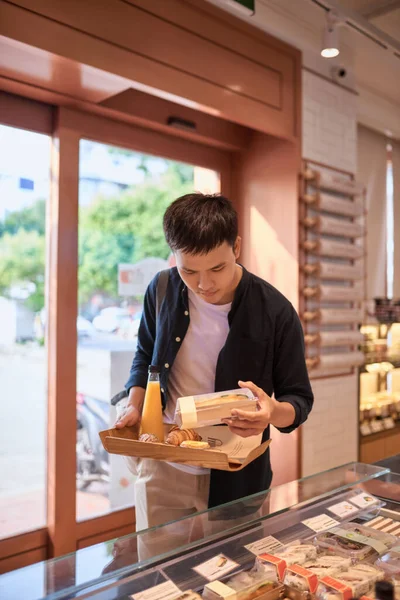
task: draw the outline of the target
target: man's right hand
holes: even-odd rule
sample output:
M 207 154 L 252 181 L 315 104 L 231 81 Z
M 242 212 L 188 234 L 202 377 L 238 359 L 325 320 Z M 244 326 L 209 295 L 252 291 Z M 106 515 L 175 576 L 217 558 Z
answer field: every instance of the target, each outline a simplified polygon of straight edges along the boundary
M 127 404 L 125 408 L 123 409 L 116 422 L 114 426 L 118 429 L 128 426 L 134 426 L 140 422 L 141 415 L 139 411 L 136 407 L 131 404 Z

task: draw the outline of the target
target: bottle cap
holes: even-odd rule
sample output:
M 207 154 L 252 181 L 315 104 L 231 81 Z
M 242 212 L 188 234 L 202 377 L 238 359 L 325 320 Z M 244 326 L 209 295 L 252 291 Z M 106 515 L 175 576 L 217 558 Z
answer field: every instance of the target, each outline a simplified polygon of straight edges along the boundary
M 375 585 L 375 597 L 379 600 L 393 600 L 394 596 L 394 588 L 393 584 L 388 581 L 378 581 Z
M 148 369 L 148 372 L 149 374 L 160 373 L 160 370 L 158 366 L 150 365 Z

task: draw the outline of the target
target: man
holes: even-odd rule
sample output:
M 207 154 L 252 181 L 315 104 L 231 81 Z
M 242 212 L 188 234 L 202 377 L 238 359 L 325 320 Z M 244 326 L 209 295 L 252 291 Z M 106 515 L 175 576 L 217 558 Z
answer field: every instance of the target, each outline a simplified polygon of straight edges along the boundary
M 195 193 L 183 196 L 171 204 L 164 216 L 164 230 L 167 242 L 174 254 L 177 267 L 170 270 L 168 285 L 156 324 L 156 294 L 158 275 L 150 284 L 145 296 L 142 320 L 139 328 L 137 349 L 126 387 L 129 395 L 126 407 L 116 424 L 118 428 L 139 423 L 144 398 L 149 364 L 159 365 L 165 423 L 173 423 L 176 401 L 178 397 L 246 387 L 257 396 L 260 410 L 254 413 L 235 410 L 226 422 L 232 432 L 244 437 L 263 434 L 263 441 L 270 438 L 270 424 L 287 434 L 305 421 L 313 405 L 313 397 L 305 362 L 303 334 L 298 316 L 289 301 L 272 286 L 237 264 L 241 246 L 236 212 L 228 198 Z M 209 470 L 149 460 L 131 460 L 132 469 L 137 469 L 138 478 L 135 485 L 137 530 L 156 525 L 265 490 L 270 486 L 272 478 L 269 451 L 237 473 Z

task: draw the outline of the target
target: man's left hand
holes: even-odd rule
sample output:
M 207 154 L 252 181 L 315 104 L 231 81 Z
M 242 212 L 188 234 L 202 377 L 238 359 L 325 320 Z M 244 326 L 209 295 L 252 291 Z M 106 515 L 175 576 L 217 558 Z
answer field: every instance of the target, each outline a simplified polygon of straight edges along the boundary
M 258 400 L 259 410 L 254 412 L 244 411 L 237 409 L 232 409 L 231 414 L 232 418 L 228 419 L 223 419 L 223 423 L 227 424 L 231 432 L 243 437 L 248 437 L 261 434 L 273 421 L 275 408 L 277 401 L 268 396 L 264 391 L 252 382 L 245 382 L 239 381 L 240 388 L 248 388 Z

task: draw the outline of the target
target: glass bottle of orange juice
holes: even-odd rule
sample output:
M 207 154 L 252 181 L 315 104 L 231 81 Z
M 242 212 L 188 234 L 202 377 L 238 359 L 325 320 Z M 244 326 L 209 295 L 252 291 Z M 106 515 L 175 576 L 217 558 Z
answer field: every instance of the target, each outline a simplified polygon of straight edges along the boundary
M 162 408 L 159 369 L 154 366 L 149 366 L 149 372 L 142 414 L 140 433 L 152 434 L 156 436 L 160 442 L 164 442 L 164 432 Z

